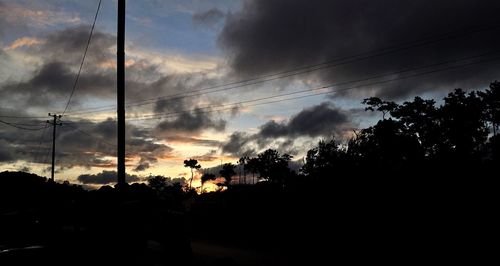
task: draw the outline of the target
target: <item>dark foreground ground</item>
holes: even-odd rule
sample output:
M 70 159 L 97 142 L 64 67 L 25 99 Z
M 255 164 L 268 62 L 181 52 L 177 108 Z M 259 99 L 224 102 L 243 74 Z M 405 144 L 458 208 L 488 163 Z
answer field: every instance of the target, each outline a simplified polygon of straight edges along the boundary
M 93 192 L 84 191 L 75 186 L 51 183 L 30 175 L 22 177 L 2 174 L 0 178 L 0 265 L 247 265 L 308 265 L 378 263 L 390 264 L 459 262 L 476 264 L 487 260 L 494 250 L 491 244 L 496 239 L 492 230 L 497 212 L 496 187 L 492 182 L 456 179 L 443 182 L 417 180 L 413 182 L 360 180 L 349 182 L 283 188 L 270 184 L 251 186 L 236 186 L 222 193 L 211 193 L 196 195 L 173 190 L 163 195 L 156 194 L 144 185 L 134 185 L 119 189 L 109 187 Z

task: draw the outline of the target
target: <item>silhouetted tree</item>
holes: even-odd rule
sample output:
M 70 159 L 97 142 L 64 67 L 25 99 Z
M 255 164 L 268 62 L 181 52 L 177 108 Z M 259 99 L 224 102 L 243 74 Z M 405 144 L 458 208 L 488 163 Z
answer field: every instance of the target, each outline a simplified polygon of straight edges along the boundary
M 249 158 L 247 161 L 246 165 L 246 169 L 250 172 L 252 173 L 252 183 L 255 184 L 255 174 L 259 172 L 259 162 L 258 158 Z
M 342 156 L 343 152 L 339 148 L 337 144 L 333 138 L 330 142 L 326 142 L 322 140 L 319 142 L 317 147 L 313 148 L 307 152 L 306 161 L 301 170 L 302 173 L 308 176 L 315 176 L 313 177 L 325 176 L 334 172 L 336 166 L 339 162 L 339 160 Z
M 225 163 L 222 167 L 222 168 L 219 172 L 219 173 L 225 180 L 226 186 L 229 186 L 231 182 L 232 176 L 236 175 L 236 173 L 234 170 L 236 166 L 231 163 Z
M 354 139 L 350 141 L 348 151 L 349 156 L 359 163 L 368 167 L 377 167 L 378 169 L 393 170 L 400 170 L 410 163 L 418 161 L 418 159 L 423 157 L 423 152 L 417 139 L 414 135 L 408 133 L 403 123 L 399 121 L 391 119 L 381 120 L 374 126 L 362 130 L 360 134 Z
M 500 135 L 497 134 L 497 135 L 492 136 L 489 140 L 489 144 L 490 148 L 491 156 L 492 161 L 496 164 L 500 163 Z
M 397 106 L 397 104 L 393 102 L 387 101 L 383 101 L 379 98 L 375 97 L 372 97 L 365 99 L 361 102 L 369 106 L 364 109 L 367 110 L 374 111 L 378 111 L 382 112 L 383 116 L 383 119 L 385 119 L 385 115 L 390 112 L 394 110 Z
M 440 130 L 444 135 L 445 153 L 447 157 L 451 155 L 455 158 L 459 158 L 463 160 L 467 158 L 476 157 L 487 138 L 488 130 L 486 123 L 487 116 L 482 99 L 474 91 L 467 93 L 460 89 L 456 89 L 454 92 L 450 93 L 444 98 L 445 104 L 439 109 L 440 121 Z
M 216 178 L 217 177 L 213 174 L 209 173 L 204 173 L 201 177 L 201 192 L 203 192 L 203 187 L 206 182 L 210 180 L 215 180 Z
M 287 164 L 292 160 L 293 156 L 286 154 L 280 155 L 278 151 L 272 149 L 268 149 L 262 153 L 258 154 L 258 169 L 261 178 L 277 183 L 283 183 L 286 178 L 290 174 L 290 170 Z
M 405 102 L 401 105 L 396 107 L 391 113 L 392 117 L 399 119 L 404 125 L 409 134 L 411 134 L 418 139 L 424 150 L 426 156 L 430 157 L 435 155 L 443 141 L 443 135 L 440 129 L 439 113 L 435 106 L 435 100 L 425 100 L 416 96 L 412 102 Z
M 189 186 L 190 190 L 192 187 L 192 183 L 194 176 L 193 169 L 200 169 L 201 167 L 201 166 L 196 159 L 191 159 L 187 160 L 184 160 L 184 167 L 189 167 L 191 170 L 191 177 Z
M 492 83 L 489 90 L 479 93 L 474 91 L 467 93 L 461 89 L 457 89 L 444 98 L 444 104 L 436 109 L 434 100 L 427 100 L 417 97 L 412 101 L 406 102 L 400 105 L 373 97 L 364 100 L 363 103 L 369 105 L 366 110 L 383 112 L 383 119 L 374 126 L 362 130 L 360 134 L 349 143 L 349 154 L 357 162 L 378 162 L 378 167 L 395 168 L 400 168 L 405 165 L 421 163 L 423 159 L 436 165 L 446 162 L 478 160 L 482 157 L 481 153 L 485 150 L 485 142 L 488 136 L 488 122 L 495 126 L 498 122 L 495 115 L 498 111 L 497 100 L 500 94 L 497 83 Z M 385 113 L 390 113 L 393 118 L 385 119 Z M 437 163 L 438 159 L 442 163 Z
M 157 176 L 153 176 L 149 178 L 148 178 L 147 182 L 150 187 L 158 193 L 159 193 L 163 192 L 168 185 L 168 179 L 165 177 L 159 175 Z
M 483 100 L 485 107 L 486 116 L 486 120 L 492 125 L 493 135 L 497 134 L 498 125 L 500 124 L 500 81 L 496 81 L 491 83 L 488 89 L 484 92 L 479 92 L 478 94 Z
M 243 178 L 244 182 L 242 183 L 246 183 L 246 165 L 249 159 L 249 157 L 244 156 L 242 157 L 238 160 L 238 162 L 241 166 L 243 170 Z M 241 179 L 240 181 L 241 184 Z M 239 177 L 241 178 L 241 176 Z

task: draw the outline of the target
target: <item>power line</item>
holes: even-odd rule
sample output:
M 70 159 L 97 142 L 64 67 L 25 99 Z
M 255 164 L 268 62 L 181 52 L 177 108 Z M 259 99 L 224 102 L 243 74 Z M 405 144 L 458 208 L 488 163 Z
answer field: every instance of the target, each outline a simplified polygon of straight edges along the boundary
M 11 125 L 21 126 L 30 127 L 39 127 L 42 122 L 40 122 L 35 124 L 19 123 L 11 123 Z
M 70 96 L 67 102 L 64 110 L 62 114 L 63 115 L 65 114 L 68 108 L 74 93 L 79 80 L 80 75 L 83 67 L 88 50 L 92 37 L 96 22 L 99 12 L 102 0 L 99 0 L 98 6 L 95 15 L 94 19 L 89 36 L 84 52 L 81 63 L 78 70 L 76 78 L 74 82 Z
M 32 131 L 36 131 L 44 129 L 48 127 L 48 126 L 41 127 L 35 128 L 30 128 L 15 124 L 16 123 L 5 122 L 7 121 L 0 120 L 0 123 L 13 127 L 18 129 Z
M 135 118 L 128 118 L 128 121 L 148 120 L 174 117 L 180 114 L 195 111 L 220 107 L 232 106 L 228 108 L 204 111 L 200 111 L 200 113 L 206 113 L 230 110 L 234 109 L 236 107 L 241 107 L 242 104 L 289 96 L 338 86 L 352 83 L 356 83 L 378 78 L 400 74 L 407 72 L 458 62 L 500 53 L 500 50 L 498 50 L 478 55 L 462 58 L 458 60 L 451 60 L 433 64 L 411 68 L 395 72 L 377 75 L 361 79 L 339 83 L 330 84 L 310 89 L 302 90 L 276 95 L 259 98 L 222 105 L 201 107 L 174 112 L 148 115 Z M 323 95 L 360 88 L 363 87 L 377 85 L 420 76 L 469 66 L 498 60 L 500 57 L 493 57 L 495 58 L 476 61 L 458 65 L 454 65 L 406 76 L 375 82 L 360 85 L 326 92 L 306 95 L 273 101 L 248 105 L 242 107 L 247 107 L 292 100 Z M 103 120 L 92 120 L 97 122 Z M 94 123 L 87 120 L 87 123 Z
M 0 115 L 0 118 L 17 119 L 44 119 L 45 117 L 28 116 L 12 116 L 4 115 Z
M 380 49 L 359 53 L 354 55 L 337 58 L 320 63 L 297 68 L 276 73 L 259 76 L 254 78 L 207 87 L 187 92 L 168 95 L 134 102 L 136 104 L 128 104 L 127 107 L 139 106 L 143 105 L 152 104 L 160 100 L 169 99 L 179 99 L 234 89 L 258 84 L 298 75 L 351 63 L 372 58 L 397 52 L 417 47 L 434 43 L 454 37 L 459 37 L 465 30 L 459 30 L 415 41 L 404 43 L 397 45 Z M 104 106 L 77 110 L 72 113 L 74 115 L 101 112 L 114 109 L 115 105 Z M 472 27 L 467 29 L 466 34 L 470 34 L 479 32 L 489 28 L 483 26 L 481 27 Z M 217 89 L 212 91 L 188 95 L 188 94 L 210 90 Z M 238 85 L 224 88 L 231 85 Z M 87 110 L 96 110 L 94 111 L 85 111 Z
M 268 104 L 299 99 L 304 98 L 330 94 L 369 86 L 378 85 L 395 81 L 402 80 L 444 71 L 448 70 L 461 68 L 478 64 L 483 63 L 492 62 L 500 59 L 500 56 L 483 60 L 471 62 L 463 64 L 450 66 L 438 69 L 431 70 L 406 76 L 374 82 L 340 89 L 325 92 L 282 99 L 252 104 L 248 104 L 243 107 L 255 106 Z M 117 146 L 107 142 L 98 137 L 70 124 L 79 122 L 73 122 L 69 121 L 65 124 L 84 134 L 97 139 L 97 141 L 104 143 L 112 147 L 116 147 Z M 337 86 L 339 84 L 330 84 L 310 90 L 316 90 L 329 88 L 333 86 Z M 215 112 L 219 112 L 225 110 L 231 110 L 233 107 L 229 108 L 204 111 L 203 113 Z M 147 118 L 129 119 L 130 120 L 145 120 L 152 119 L 151 117 Z M 278 96 L 272 96 L 263 98 L 257 100 L 270 99 Z M 234 104 L 242 104 L 240 102 Z M 280 95 L 281 98 L 285 95 Z M 250 102 L 255 100 L 249 100 Z M 163 116 L 164 118 L 169 116 Z
M 437 63 L 423 66 L 414 67 L 395 72 L 376 75 L 368 77 L 361 79 L 331 84 L 322 87 L 303 90 L 296 91 L 282 94 L 264 97 L 250 100 L 242 101 L 236 103 L 220 105 L 217 107 L 232 105 L 240 104 L 258 101 L 275 98 L 297 94 L 315 91 L 316 90 L 322 89 L 355 83 L 371 80 L 404 73 L 438 66 L 469 60 L 489 55 L 496 54 L 500 53 L 500 50 L 495 51 L 474 56 L 462 58 L 457 60 L 451 60 Z M 211 108 L 211 106 L 204 107 L 200 107 L 190 110 L 204 109 Z M 151 117 L 161 115 L 161 114 L 144 115 L 143 117 Z
M 325 92 L 294 97 L 267 102 L 245 105 L 242 107 L 248 107 L 268 104 L 305 98 L 336 93 L 342 91 L 346 91 L 359 88 L 364 87 L 383 84 L 387 83 L 411 78 L 430 74 L 444 71 L 454 69 L 465 67 L 477 64 L 495 61 L 500 59 L 499 57 L 493 59 L 470 63 L 457 66 L 454 66 L 436 70 L 429 71 L 408 76 L 375 82 L 341 89 Z M 197 110 L 195 109 L 184 111 L 185 112 L 168 113 L 164 115 L 158 115 L 158 117 L 149 117 L 135 118 L 128 119 L 129 121 L 138 120 L 143 120 L 158 119 L 165 118 L 174 117 L 178 114 Z M 222 111 L 231 110 L 235 107 L 238 107 L 239 103 L 235 103 L 233 107 L 215 110 L 203 111 L 203 113 L 217 112 Z M 329 88 L 336 85 L 327 85 L 313 89 L 313 90 L 317 90 Z M 265 97 L 268 98 L 276 98 L 276 96 Z M 264 100 L 264 98 L 260 98 L 262 99 L 257 100 Z

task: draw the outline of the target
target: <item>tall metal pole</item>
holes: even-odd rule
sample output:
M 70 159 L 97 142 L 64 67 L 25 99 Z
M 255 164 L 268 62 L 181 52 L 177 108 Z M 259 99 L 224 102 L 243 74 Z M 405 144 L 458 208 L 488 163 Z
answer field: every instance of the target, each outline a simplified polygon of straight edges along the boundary
M 51 177 L 52 181 L 54 181 L 55 165 L 55 147 L 56 129 L 56 115 L 54 115 L 53 118 L 53 135 L 52 152 L 52 160 Z
M 52 122 L 48 120 L 47 119 L 47 123 L 51 124 L 53 127 L 53 134 L 52 153 L 51 176 L 51 180 L 54 181 L 55 169 L 55 148 L 56 130 L 56 126 L 59 125 L 63 125 L 56 120 L 61 118 L 61 115 L 53 114 L 49 113 L 48 115 L 53 118 L 53 121 Z
M 126 183 L 125 177 L 126 173 L 125 168 L 125 17 L 126 11 L 125 13 L 126 0 L 118 0 L 118 12 L 117 35 L 117 116 L 118 120 L 117 127 L 117 140 L 117 154 L 118 159 L 117 166 L 117 181 L 119 186 Z

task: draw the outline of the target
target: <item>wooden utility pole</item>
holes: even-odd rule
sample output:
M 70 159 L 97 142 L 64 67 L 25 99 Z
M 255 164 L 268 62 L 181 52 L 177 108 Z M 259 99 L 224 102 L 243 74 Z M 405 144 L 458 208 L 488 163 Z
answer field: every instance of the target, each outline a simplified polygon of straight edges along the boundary
M 52 161 L 51 176 L 51 180 L 54 181 L 55 165 L 55 148 L 56 130 L 56 126 L 60 126 L 63 124 L 58 120 L 62 117 L 61 115 L 53 114 L 50 113 L 47 115 L 53 118 L 53 121 L 47 120 L 47 123 L 51 124 L 53 127 L 53 134 L 52 153 Z
M 125 177 L 126 173 L 125 166 L 125 17 L 126 11 L 125 13 L 126 0 L 118 0 L 118 12 L 117 35 L 117 119 L 118 117 L 117 126 L 117 165 L 117 180 L 118 186 L 124 185 L 126 181 Z

